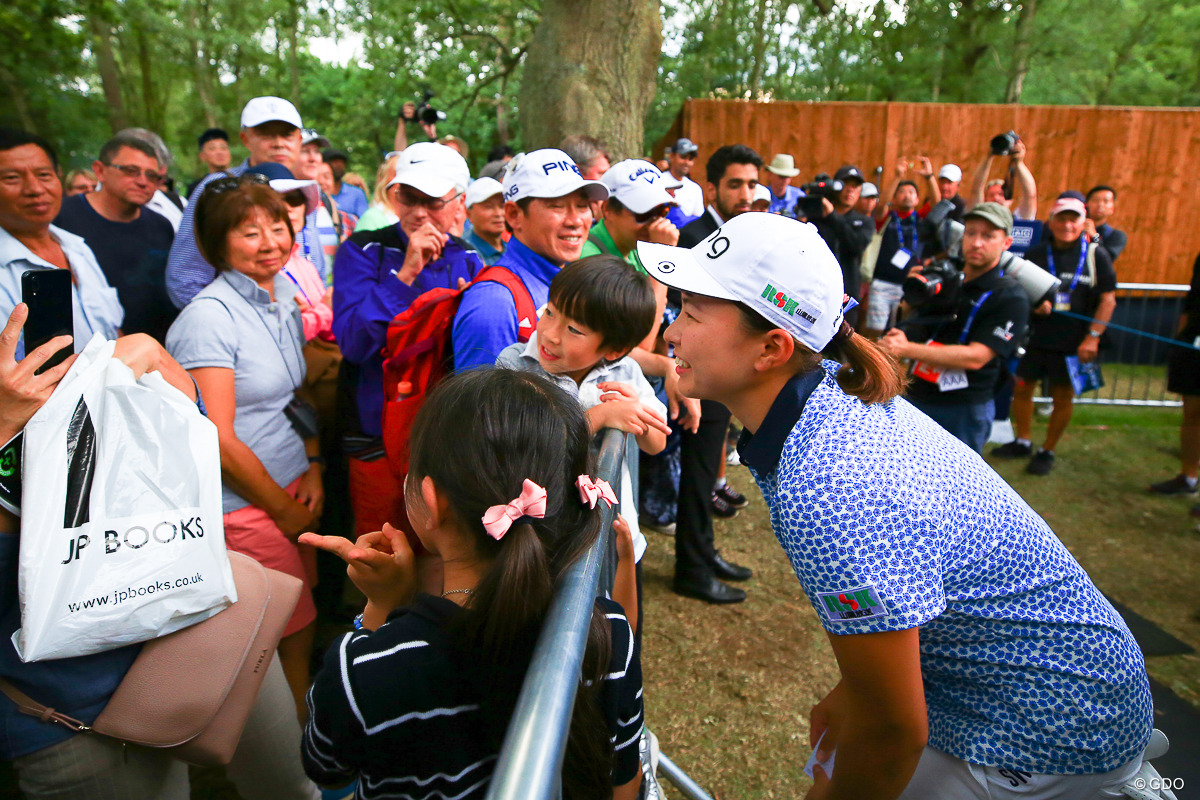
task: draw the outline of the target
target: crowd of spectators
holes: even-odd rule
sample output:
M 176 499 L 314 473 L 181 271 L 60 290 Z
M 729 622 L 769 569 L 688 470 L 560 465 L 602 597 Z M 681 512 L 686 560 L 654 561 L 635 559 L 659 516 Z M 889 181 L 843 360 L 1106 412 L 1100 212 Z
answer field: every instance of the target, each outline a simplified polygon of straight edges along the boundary
M 334 645 L 308 706 L 317 622 L 343 622 L 341 557 L 369 603 L 348 640 L 357 665 L 417 645 L 401 637 L 382 650 L 355 638 L 406 612 L 378 575 L 411 578 L 412 588 L 436 596 L 404 618 L 452 651 L 498 622 L 481 619 L 464 640 L 450 621 L 475 590 L 516 607 L 505 578 L 472 573 L 478 584 L 447 589 L 460 575 L 441 548 L 484 548 L 453 509 L 472 503 L 464 486 L 430 489 L 430 466 L 405 477 L 390 464 L 383 422 L 389 325 L 430 291 L 460 292 L 448 335 L 456 374 L 498 365 L 542 377 L 494 385 L 522 396 L 546 392 L 545 377 L 579 398 L 590 434 L 609 426 L 633 433 L 641 450 L 639 496 L 621 496 L 623 555 L 638 561 L 647 544 L 637 523 L 674 537 L 674 592 L 713 604 L 741 603 L 752 570 L 723 558 L 715 540 L 713 517 L 732 517 L 749 502 L 725 480 L 731 418 L 725 405 L 686 396 L 665 330 L 682 312 L 681 294 L 647 277 L 638 243 L 693 248 L 717 259 L 729 245 L 718 230 L 736 216 L 762 212 L 810 223 L 841 269 L 847 320 L 908 369 L 907 400 L 979 454 L 1011 395 L 1015 438 L 992 451 L 998 457 L 1026 457 L 1031 474 L 1047 475 L 1072 412 L 1080 366 L 1097 362 L 1116 303 L 1116 262 L 1128 239 L 1114 226 L 1118 191 L 1105 184 L 1060 194 L 1023 261 L 1058 278 L 1057 288 L 1036 297 L 1014 275 L 1014 227 L 1037 222 L 1037 190 L 1024 141 L 982 158 L 965 193 L 962 167 L 921 156 L 900 158 L 877 186 L 853 163 L 804 183 L 792 153 L 765 159 L 744 143 L 707 142 L 703 171 L 693 172 L 701 146 L 680 137 L 660 161 L 615 158 L 591 135 L 571 135 L 557 147 L 519 153 L 497 146 L 473 179 L 467 143 L 403 108 L 393 151 L 371 164 L 303 124 L 299 110 L 284 97 L 256 97 L 244 105 L 237 134 L 247 157 L 233 164 L 229 133 L 216 127 L 199 134 L 196 157 L 204 170 L 181 197 L 171 190 L 172 155 L 153 132 L 121 130 L 100 148 L 91 167 L 61 174 L 53 145 L 24 131 L 0 132 L 0 313 L 21 320 L 21 273 L 41 267 L 71 271 L 76 353 L 96 334 L 125 343 L 197 400 L 219 433 L 226 546 L 302 580 L 305 589 L 282 638 L 256 717 L 230 773 L 244 797 L 317 797 L 301 769 L 299 726 L 308 721 L 302 767 L 323 783 L 365 776 L 358 797 L 378 797 L 387 781 L 433 782 L 456 797 L 482 796 L 518 674 L 471 676 L 437 713 L 453 716 L 502 683 L 505 702 L 480 712 L 486 746 L 451 749 L 414 773 L 400 774 L 372 755 L 356 768 L 353 746 L 464 734 L 466 721 L 440 732 L 350 732 L 364 720 L 332 675 L 374 681 L 376 673 L 349 671 Z M 79 796 L 186 797 L 186 772 L 164 755 L 125 762 L 85 736 L 47 735 L 0 701 L 0 754 L 15 761 L 30 797 L 53 796 L 61 781 L 81 779 Z M 615 593 L 609 618 L 614 662 L 630 678 L 595 697 L 599 738 L 615 746 L 614 797 L 635 797 L 638 781 L 622 736 L 640 707 L 641 573 Z M 0 675 L 46 695 L 85 723 L 98 712 L 130 664 L 127 648 L 49 666 L 0 656 Z M 1182 474 L 1154 488 L 1167 494 L 1196 492 L 1200 449 L 1200 392 L 1193 365 L 1173 365 L 1172 389 L 1186 395 Z M 546 527 L 546 551 L 492 557 L 505 569 L 539 574 L 562 548 Z M 1054 401 L 1045 440 L 1035 449 L 1031 431 L 1034 392 L 1045 382 Z M 18 367 L 28 354 L 10 325 L 0 343 L 0 370 Z M 576 413 L 553 403 L 541 410 L 575 447 Z M 583 458 L 559 441 L 539 443 L 548 458 Z M 951 295 L 945 303 L 926 303 L 921 292 L 937 283 Z M 493 266 L 509 271 L 517 283 L 475 279 Z M 14 525 L 0 533 L 0 570 L 16 570 L 5 557 Z M 271 780 L 247 777 L 256 762 L 278 765 Z M 15 593 L 2 599 L 5 625 L 16 620 Z M 1196 337 L 1196 312 L 1180 322 L 1181 338 Z M 431 664 L 396 660 L 397 669 L 427 673 Z M 1008 159 L 1004 179 L 991 179 L 995 159 Z M 528 649 L 521 632 L 508 631 L 504 642 Z M 348 169 L 354 164 L 375 178 L 371 187 Z M 418 124 L 424 140 L 409 143 L 408 129 Z M 395 715 L 420 713 L 397 699 Z M 464 378 L 461 391 L 484 391 Z M 485 547 L 500 547 L 488 528 Z M 498 420 L 511 411 L 487 406 Z

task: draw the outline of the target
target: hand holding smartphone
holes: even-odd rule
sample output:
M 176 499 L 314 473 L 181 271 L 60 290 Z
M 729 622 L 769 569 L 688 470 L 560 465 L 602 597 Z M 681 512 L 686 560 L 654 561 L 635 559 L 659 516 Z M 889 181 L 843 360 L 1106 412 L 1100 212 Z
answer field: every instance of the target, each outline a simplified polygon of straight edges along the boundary
M 30 309 L 24 327 L 25 354 L 29 353 L 59 335 L 73 335 L 73 315 L 70 270 L 57 268 L 27 270 L 21 277 L 22 300 Z M 35 374 L 40 374 L 64 361 L 74 350 L 69 344 L 54 354 Z

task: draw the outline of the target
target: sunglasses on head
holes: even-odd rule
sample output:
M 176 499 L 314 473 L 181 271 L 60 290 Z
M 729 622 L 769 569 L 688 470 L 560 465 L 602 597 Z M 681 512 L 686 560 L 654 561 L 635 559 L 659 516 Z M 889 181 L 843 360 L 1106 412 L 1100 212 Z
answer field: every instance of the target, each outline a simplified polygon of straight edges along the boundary
M 241 176 L 230 176 L 217 179 L 207 184 L 204 189 L 205 193 L 220 194 L 231 191 L 248 184 L 269 185 L 269 179 L 265 176 L 258 173 L 247 173 Z

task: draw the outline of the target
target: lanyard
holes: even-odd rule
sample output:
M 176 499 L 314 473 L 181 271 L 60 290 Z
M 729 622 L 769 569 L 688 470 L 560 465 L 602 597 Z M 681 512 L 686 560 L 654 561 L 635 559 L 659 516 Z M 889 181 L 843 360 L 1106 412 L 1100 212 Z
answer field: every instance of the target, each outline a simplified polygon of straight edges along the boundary
M 993 292 L 990 290 L 982 294 L 973 305 L 959 338 L 959 344 L 966 344 L 969 333 L 979 310 Z
M 311 299 L 307 294 L 302 287 L 296 277 L 292 275 L 289 269 L 286 266 L 282 271 L 285 276 L 293 283 L 309 305 L 314 305 Z
M 908 217 L 902 219 L 895 211 L 891 212 L 896 219 L 899 239 L 901 247 L 908 250 L 914 258 L 919 258 L 917 227 L 917 216 L 915 212 L 911 213 Z M 905 220 L 912 220 L 911 233 L 912 244 L 905 241 Z
M 1068 293 L 1072 293 L 1075 289 L 1081 275 L 1085 266 L 1088 252 L 1088 244 L 1080 238 L 1080 252 L 1079 261 L 1070 286 Z

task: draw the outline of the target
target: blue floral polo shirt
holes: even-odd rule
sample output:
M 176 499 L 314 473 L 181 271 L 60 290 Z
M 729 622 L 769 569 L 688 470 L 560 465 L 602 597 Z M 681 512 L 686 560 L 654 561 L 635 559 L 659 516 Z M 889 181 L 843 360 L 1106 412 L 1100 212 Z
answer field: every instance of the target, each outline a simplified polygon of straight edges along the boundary
M 824 628 L 832 634 L 857 634 L 920 628 L 920 654 L 929 720 L 929 745 L 969 763 L 1053 774 L 1087 774 L 1112 770 L 1132 760 L 1146 747 L 1152 727 L 1152 702 L 1143 658 L 1127 626 L 1048 526 L 981 458 L 902 398 L 870 406 L 843 392 L 834 380 L 838 364 L 827 360 L 822 369 L 794 378 L 781 392 L 754 437 L 745 434 L 737 449 L 755 477 L 770 508 L 773 528 Z

